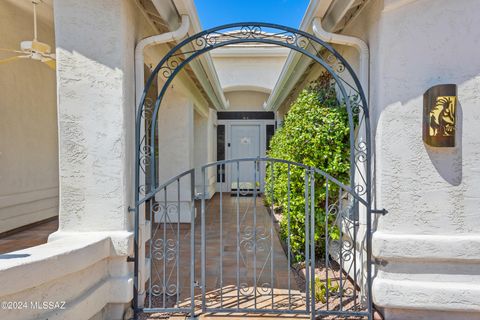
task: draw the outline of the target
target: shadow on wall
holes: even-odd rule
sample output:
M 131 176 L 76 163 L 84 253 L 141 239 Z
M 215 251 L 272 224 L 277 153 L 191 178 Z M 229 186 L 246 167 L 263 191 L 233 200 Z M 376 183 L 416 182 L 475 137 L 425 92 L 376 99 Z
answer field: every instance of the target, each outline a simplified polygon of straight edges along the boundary
M 461 103 L 457 102 L 456 119 L 455 148 L 433 147 L 424 143 L 425 148 L 432 163 L 437 171 L 444 180 L 453 186 L 457 186 L 461 184 L 462 178 L 462 146 L 463 124 L 463 113 Z

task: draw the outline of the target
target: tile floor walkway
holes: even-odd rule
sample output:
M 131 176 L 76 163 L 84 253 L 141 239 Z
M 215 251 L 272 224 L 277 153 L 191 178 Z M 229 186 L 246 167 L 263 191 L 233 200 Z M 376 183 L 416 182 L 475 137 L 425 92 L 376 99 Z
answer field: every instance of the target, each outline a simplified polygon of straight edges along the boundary
M 49 235 L 54 232 L 58 229 L 58 219 L 53 220 L 45 222 L 14 233 L 8 235 L 0 238 L 0 254 L 7 253 L 43 244 L 47 242 Z
M 218 193 L 206 205 L 205 225 L 206 241 L 206 272 L 205 276 L 206 292 L 206 305 L 210 308 L 223 308 L 226 312 L 214 314 L 204 313 L 201 318 L 214 317 L 218 319 L 227 315 L 229 319 L 242 319 L 246 317 L 258 316 L 250 313 L 228 314 L 229 310 L 247 308 L 286 310 L 290 307 L 294 310 L 305 309 L 304 295 L 297 287 L 296 281 L 275 229 L 272 225 L 272 219 L 264 205 L 262 198 L 257 198 L 255 207 L 253 197 L 238 197 L 238 216 L 237 212 L 237 198 L 223 193 L 222 202 Z M 152 287 L 159 284 L 159 290 L 165 278 L 166 287 L 174 294 L 172 298 L 163 300 L 163 295 L 152 296 L 152 307 L 171 307 L 177 304 L 176 287 L 180 288 L 178 295 L 179 304 L 189 306 L 190 296 L 190 249 L 190 225 L 156 224 L 153 240 L 157 245 L 152 248 L 153 263 L 152 268 Z M 197 215 L 195 223 L 195 280 L 201 280 L 201 222 L 200 207 L 197 203 Z M 170 244 L 172 249 L 171 254 L 175 253 L 174 244 L 179 229 L 180 251 L 178 259 L 169 255 Z M 201 306 L 201 289 L 195 289 L 195 302 L 199 310 Z M 281 315 L 285 318 L 302 318 L 306 316 Z M 260 318 L 279 316 L 262 314 Z M 255 222 L 256 224 L 256 244 L 254 238 Z M 149 319 L 159 319 L 152 315 Z M 237 243 L 240 248 L 237 256 Z M 163 255 L 164 247 L 167 254 Z M 148 297 L 146 307 L 150 301 Z M 164 227 L 168 232 L 164 233 Z

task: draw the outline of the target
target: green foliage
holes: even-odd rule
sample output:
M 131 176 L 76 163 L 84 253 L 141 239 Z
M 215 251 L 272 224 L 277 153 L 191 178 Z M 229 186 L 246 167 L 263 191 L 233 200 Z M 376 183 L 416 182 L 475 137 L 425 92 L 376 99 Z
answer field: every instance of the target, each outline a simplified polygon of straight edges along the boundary
M 285 118 L 283 126 L 276 131 L 270 143 L 269 157 L 297 162 L 320 169 L 343 182 L 348 181 L 350 165 L 349 134 L 348 115 L 344 106 L 337 101 L 335 90 L 330 87 L 315 85 L 303 90 L 291 107 Z M 295 259 L 301 262 L 305 248 L 305 169 L 296 166 L 290 165 L 290 202 L 288 198 L 288 164 L 275 163 L 273 167 L 273 176 L 269 166 L 266 171 L 266 183 L 265 192 L 267 205 L 271 205 L 273 191 L 273 205 L 281 210 L 283 216 L 280 222 L 282 238 L 286 240 L 288 232 L 288 217 L 290 217 L 290 243 Z M 322 251 L 325 234 L 325 218 L 326 182 L 324 178 L 319 175 L 315 175 L 315 236 L 317 253 Z M 339 239 L 339 231 L 334 225 L 334 215 L 329 217 L 329 234 L 332 239 Z M 331 182 L 328 188 L 330 204 L 334 202 L 338 195 L 338 187 Z
M 339 288 L 339 284 L 332 285 L 331 279 L 328 279 L 327 283 L 323 282 L 318 278 L 315 278 L 315 301 L 318 302 L 326 303 L 327 299 L 327 285 L 328 287 L 328 291 L 329 295 L 333 294 L 338 292 Z

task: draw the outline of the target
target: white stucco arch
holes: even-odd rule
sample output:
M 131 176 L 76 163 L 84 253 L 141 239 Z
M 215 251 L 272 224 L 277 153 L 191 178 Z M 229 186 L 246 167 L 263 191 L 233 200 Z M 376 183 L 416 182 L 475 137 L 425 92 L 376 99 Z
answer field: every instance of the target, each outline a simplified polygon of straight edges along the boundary
M 228 46 L 214 50 L 210 52 L 216 69 L 218 74 L 221 86 L 224 92 L 239 91 L 249 91 L 262 92 L 270 94 L 275 85 L 290 50 L 291 49 L 262 44 L 249 44 L 243 45 Z M 250 76 L 253 74 L 257 75 L 254 77 Z
M 227 86 L 222 88 L 225 93 L 239 91 L 248 91 L 259 92 L 269 94 L 272 92 L 272 89 L 264 86 L 252 85 L 233 85 L 231 86 Z

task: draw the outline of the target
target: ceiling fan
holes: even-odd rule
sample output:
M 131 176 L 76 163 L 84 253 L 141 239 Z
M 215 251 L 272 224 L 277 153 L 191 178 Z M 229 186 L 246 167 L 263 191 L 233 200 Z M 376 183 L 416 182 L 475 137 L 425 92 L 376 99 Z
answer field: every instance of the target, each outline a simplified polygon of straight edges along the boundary
M 7 63 L 17 60 L 22 59 L 31 59 L 39 61 L 45 64 L 54 71 L 56 67 L 55 54 L 51 52 L 51 48 L 48 44 L 41 42 L 37 40 L 37 19 L 36 6 L 39 4 L 40 0 L 32 0 L 33 7 L 34 29 L 34 39 L 30 41 L 21 41 L 20 46 L 20 50 L 3 49 L 0 47 L 0 51 L 20 54 L 4 59 L 0 60 L 0 64 Z

